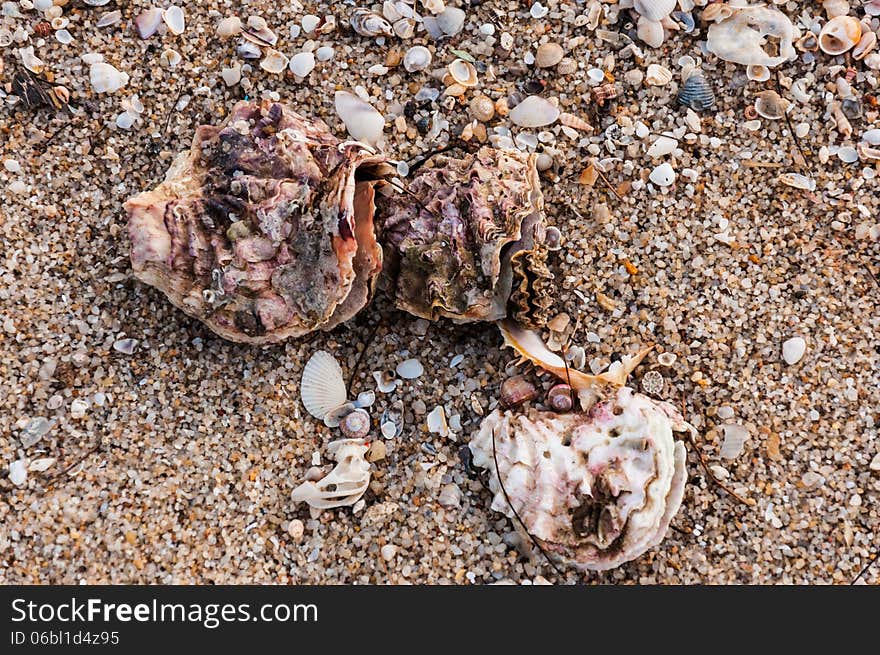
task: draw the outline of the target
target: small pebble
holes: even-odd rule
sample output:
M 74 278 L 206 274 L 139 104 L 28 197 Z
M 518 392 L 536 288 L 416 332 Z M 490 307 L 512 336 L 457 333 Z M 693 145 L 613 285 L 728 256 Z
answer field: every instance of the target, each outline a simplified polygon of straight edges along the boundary
M 805 353 L 806 347 L 806 341 L 801 337 L 794 337 L 784 341 L 782 348 L 783 360 L 789 365 L 793 365 L 800 361 Z
M 296 544 L 301 543 L 304 535 L 304 531 L 305 527 L 302 521 L 298 519 L 292 519 L 288 525 L 288 533 Z
M 12 483 L 17 486 L 21 486 L 25 484 L 27 480 L 27 468 L 26 461 L 21 459 L 12 462 L 9 466 L 9 478 Z

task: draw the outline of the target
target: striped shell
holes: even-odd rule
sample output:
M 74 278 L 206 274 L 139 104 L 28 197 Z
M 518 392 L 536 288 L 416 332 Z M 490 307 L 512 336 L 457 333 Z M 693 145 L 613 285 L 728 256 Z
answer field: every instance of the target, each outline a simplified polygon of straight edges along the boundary
M 712 110 L 715 106 L 715 95 L 710 83 L 702 74 L 693 74 L 685 81 L 680 90 L 677 97 L 679 104 L 690 108 L 697 112 L 707 111 Z
M 309 414 L 322 421 L 332 412 L 346 403 L 347 397 L 346 388 L 341 367 L 333 356 L 328 351 L 318 351 L 313 354 L 304 367 L 300 387 L 302 402 Z

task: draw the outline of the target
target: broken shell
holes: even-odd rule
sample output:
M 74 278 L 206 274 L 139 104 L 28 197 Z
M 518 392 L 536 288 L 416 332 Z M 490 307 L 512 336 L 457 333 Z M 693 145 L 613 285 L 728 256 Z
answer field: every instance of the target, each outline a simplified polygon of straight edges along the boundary
M 819 46 L 819 41 L 817 35 L 812 32 L 808 31 L 795 43 L 795 47 L 802 52 L 814 52 L 818 50 Z
M 535 65 L 540 68 L 549 68 L 557 65 L 562 59 L 564 55 L 564 50 L 558 43 L 552 42 L 548 42 L 538 46 L 535 56 Z
M 775 91 L 770 90 L 757 93 L 754 105 L 755 110 L 761 117 L 772 120 L 777 120 L 783 117 L 789 105 L 789 101 L 783 98 Z
M 415 20 L 411 18 L 401 18 L 393 23 L 392 29 L 397 36 L 402 39 L 409 39 L 414 36 L 416 24 Z
M 639 15 L 649 20 L 658 22 L 670 14 L 676 8 L 677 0 L 633 0 L 633 7 Z
M 779 176 L 778 180 L 785 185 L 804 190 L 810 191 L 814 191 L 816 187 L 815 181 L 808 177 L 801 174 L 793 173 L 784 173 Z
M 236 47 L 236 53 L 241 57 L 245 59 L 255 59 L 262 56 L 262 49 L 254 42 L 247 40 L 242 40 Z
M 649 176 L 651 182 L 661 187 L 666 187 L 670 186 L 675 182 L 676 174 L 673 168 L 668 162 L 664 162 L 653 169 Z
M 680 90 L 677 97 L 679 104 L 689 107 L 697 112 L 709 111 L 715 108 L 715 94 L 710 84 L 703 74 L 694 73 L 685 81 Z
M 129 82 L 129 75 L 118 70 L 111 65 L 103 62 L 98 62 L 90 65 L 90 80 L 93 90 L 97 93 L 112 93 L 124 87 Z
M 402 401 L 398 400 L 393 403 L 383 412 L 380 423 L 380 428 L 383 435 L 386 439 L 390 439 L 394 438 L 402 433 L 404 424 L 404 407 Z
M 377 148 L 381 142 L 385 123 L 384 117 L 371 105 L 355 94 L 345 91 L 336 91 L 334 98 L 335 110 L 342 120 L 351 136 L 355 139 L 366 143 Z
M 716 18 L 707 33 L 706 46 L 708 50 L 723 60 L 744 65 L 776 66 L 795 56 L 793 44 L 794 27 L 790 19 L 779 10 L 761 5 L 728 7 L 733 12 L 725 18 Z M 719 5 L 715 3 L 702 12 L 705 17 L 710 8 Z M 772 51 L 765 49 L 771 42 L 775 45 Z
M 42 72 L 45 66 L 44 62 L 35 55 L 33 46 L 28 46 L 23 48 L 18 49 L 18 53 L 21 58 L 22 64 L 26 69 L 34 73 L 38 74 Z
M 490 470 L 489 486 L 494 495 L 491 508 L 515 520 L 514 525 L 536 539 L 548 556 L 582 570 L 607 570 L 634 559 L 661 542 L 682 500 L 686 478 L 686 452 L 683 442 L 674 440 L 672 431 L 693 430 L 669 403 L 656 402 L 624 386 L 586 412 L 553 413 L 533 411 L 524 416 L 496 410 L 481 422 L 480 430 L 469 443 L 475 466 Z
M 152 7 L 141 12 L 134 20 L 135 27 L 138 34 L 141 39 L 147 39 L 156 33 L 163 20 L 163 9 Z
M 270 47 L 276 45 L 278 38 L 276 34 L 269 28 L 265 20 L 259 16 L 250 16 L 242 30 L 242 34 L 243 38 L 253 43 L 262 47 Z
M 201 321 L 223 338 L 250 343 L 270 343 L 332 327 L 348 320 L 369 302 L 381 265 L 381 250 L 374 235 L 371 171 L 381 172 L 383 157 L 355 143 L 340 144 L 323 123 L 306 120 L 281 103 L 238 102 L 222 125 L 198 127 L 191 149 L 176 156 L 162 184 L 127 200 L 132 267 L 137 278 L 161 290 L 175 306 Z
M 656 64 L 650 64 L 647 69 L 645 80 L 649 85 L 660 86 L 668 84 L 672 78 L 672 74 L 670 70 L 663 66 Z
M 391 24 L 382 16 L 366 9 L 358 8 L 352 14 L 349 22 L 356 33 L 362 36 L 373 37 L 384 35 L 390 36 L 393 32 Z
M 438 405 L 426 416 L 426 426 L 429 432 L 445 437 L 449 435 L 449 428 L 445 413 L 445 409 L 442 405 Z
M 183 33 L 185 29 L 185 19 L 183 9 L 175 4 L 162 11 L 162 17 L 170 32 L 175 35 L 179 35 Z
M 850 8 L 849 4 L 849 0 L 823 0 L 821 4 L 825 10 L 828 18 L 832 19 L 839 16 L 843 16 L 849 13 Z
M 174 68 L 182 61 L 182 56 L 176 50 L 170 49 L 165 49 L 160 56 L 160 61 L 165 67 Z
M 665 39 L 665 30 L 663 26 L 660 22 L 651 20 L 641 15 L 637 22 L 637 35 L 640 40 L 650 47 L 655 48 L 660 47 L 663 43 Z
M 298 78 L 304 78 L 315 68 L 316 62 L 314 53 L 310 52 L 300 52 L 291 57 L 289 64 L 289 70 Z
M 418 378 L 423 374 L 424 370 L 423 366 L 417 359 L 411 358 L 398 364 L 395 370 L 397 374 L 400 378 L 409 380 Z
M 753 81 L 763 82 L 770 79 L 771 75 L 769 68 L 762 65 L 749 65 L 746 70 L 747 78 Z
M 858 43 L 854 48 L 852 52 L 853 59 L 858 60 L 862 60 L 874 49 L 877 43 L 877 35 L 872 31 L 864 31 Z
M 454 81 L 464 87 L 472 87 L 477 85 L 477 72 L 473 64 L 462 59 L 455 59 L 448 67 L 448 71 Z
M 510 119 L 516 126 L 530 128 L 546 126 L 555 122 L 560 114 L 559 108 L 543 97 L 533 95 L 527 97 L 510 111 Z
M 488 122 L 494 117 L 495 111 L 495 104 L 491 99 L 484 95 L 476 95 L 471 101 L 469 106 L 471 114 L 475 119 L 484 122 Z
M 701 17 L 708 22 L 720 22 L 730 17 L 734 12 L 736 8 L 721 2 L 717 3 L 710 3 L 702 10 Z
M 230 16 L 220 20 L 217 26 L 217 34 L 222 38 L 229 38 L 238 35 L 242 30 L 242 24 L 240 19 L 236 16 Z
M 372 375 L 376 382 L 378 391 L 382 393 L 391 393 L 397 388 L 398 382 L 394 371 L 375 371 Z
M 523 375 L 517 375 L 507 379 L 502 383 L 500 392 L 501 402 L 508 408 L 515 408 L 526 402 L 534 400 L 538 395 L 535 386 L 528 381 Z
M 368 487 L 370 479 L 370 465 L 365 458 L 368 447 L 362 439 L 345 439 L 332 442 L 328 445 L 329 456 L 338 463 L 329 474 L 316 481 L 306 480 L 293 490 L 291 496 L 292 502 L 306 502 L 311 507 L 317 509 L 325 509 L 352 505 L 360 499 Z
M 557 384 L 550 389 L 547 395 L 547 405 L 556 412 L 567 412 L 571 410 L 573 406 L 574 393 L 571 387 L 567 384 Z
M 330 413 L 346 403 L 347 399 L 346 388 L 342 370 L 336 359 L 328 351 L 317 351 L 310 357 L 303 370 L 300 387 L 301 399 L 308 413 L 319 420 L 323 420 Z
M 269 73 L 278 74 L 283 72 L 287 66 L 289 62 L 288 58 L 281 52 L 271 48 L 266 49 L 266 56 L 260 63 L 260 67 Z
M 859 43 L 862 33 L 861 23 L 853 16 L 837 16 L 824 25 L 819 35 L 819 46 L 823 52 L 832 55 L 840 55 L 850 50 Z
M 432 57 L 430 50 L 426 46 L 417 45 L 408 49 L 404 56 L 403 61 L 404 68 L 409 72 L 415 72 L 427 69 L 431 65 Z
M 370 430 L 371 424 L 370 417 L 367 411 L 363 409 L 356 409 L 345 415 L 339 425 L 340 429 L 347 438 L 357 439 L 366 437 Z

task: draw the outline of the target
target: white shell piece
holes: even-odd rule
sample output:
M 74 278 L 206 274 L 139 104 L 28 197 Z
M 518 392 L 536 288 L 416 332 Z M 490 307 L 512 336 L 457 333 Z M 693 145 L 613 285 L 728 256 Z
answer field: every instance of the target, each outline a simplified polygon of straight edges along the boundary
M 345 439 L 332 442 L 328 445 L 328 455 L 338 463 L 330 473 L 316 482 L 307 480 L 294 489 L 291 495 L 293 502 L 306 502 L 311 507 L 318 509 L 326 509 L 352 505 L 358 501 L 367 489 L 370 479 L 370 465 L 365 458 L 368 447 L 363 439 Z
M 474 465 L 490 470 L 489 487 L 494 494 L 492 509 L 513 518 L 519 516 L 529 533 L 539 540 L 545 551 L 562 562 L 582 570 L 607 570 L 638 557 L 661 542 L 681 503 L 686 477 L 684 444 L 673 439 L 673 430 L 693 430 L 668 403 L 656 402 L 624 386 L 586 412 L 562 414 L 534 411 L 525 416 L 496 410 L 483 421 L 479 431 L 470 442 Z
M 97 93 L 112 93 L 122 88 L 128 83 L 129 79 L 128 74 L 120 71 L 111 65 L 104 62 L 98 62 L 90 65 L 90 80 L 93 90 Z
M 423 365 L 416 359 L 408 359 L 397 365 L 396 370 L 397 375 L 404 379 L 415 379 L 421 376 L 424 371 Z
M 362 141 L 377 148 L 381 142 L 385 123 L 384 117 L 374 108 L 370 104 L 354 94 L 346 91 L 336 91 L 335 96 L 335 110 L 344 123 L 350 135 L 355 139 Z
M 162 11 L 162 18 L 171 33 L 175 35 L 179 35 L 183 33 L 185 29 L 185 18 L 183 9 L 175 4 Z
M 658 22 L 670 14 L 675 10 L 677 4 L 677 0 L 633 0 L 633 6 L 635 10 L 641 16 L 649 20 Z
M 317 351 L 311 357 L 304 367 L 301 382 L 301 398 L 304 406 L 311 416 L 323 421 L 327 415 L 346 403 L 347 397 L 346 388 L 341 367 L 336 360 L 328 351 Z
M 728 17 L 713 23 L 709 27 L 706 44 L 708 50 L 724 60 L 745 65 L 759 65 L 769 67 L 774 67 L 796 56 L 793 44 L 794 28 L 790 19 L 777 9 L 760 5 L 737 7 L 728 6 L 732 13 Z M 764 49 L 768 37 L 778 40 L 779 55 L 774 57 Z
M 558 118 L 560 114 L 559 108 L 543 97 L 534 95 L 527 97 L 510 111 L 509 115 L 511 122 L 520 127 L 532 128 L 545 126 L 554 123 Z

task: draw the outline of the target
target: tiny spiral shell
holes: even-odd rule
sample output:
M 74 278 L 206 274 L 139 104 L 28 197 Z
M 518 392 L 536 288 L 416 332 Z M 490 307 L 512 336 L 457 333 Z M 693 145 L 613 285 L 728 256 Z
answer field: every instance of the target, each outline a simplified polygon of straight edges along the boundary
M 362 409 L 356 409 L 346 415 L 340 424 L 341 431 L 349 438 L 363 438 L 370 432 L 370 418 L 368 413 Z
M 567 384 L 558 384 L 551 388 L 547 395 L 547 403 L 554 411 L 561 412 L 571 411 L 573 404 L 572 400 L 573 394 L 572 388 Z

